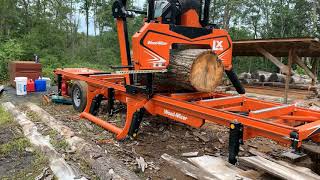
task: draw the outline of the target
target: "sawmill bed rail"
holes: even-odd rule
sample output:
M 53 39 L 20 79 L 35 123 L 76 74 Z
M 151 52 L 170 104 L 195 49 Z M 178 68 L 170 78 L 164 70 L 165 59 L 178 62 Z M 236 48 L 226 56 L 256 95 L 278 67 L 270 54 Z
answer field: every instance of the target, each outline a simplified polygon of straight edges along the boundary
M 144 113 L 147 112 L 153 115 L 157 115 L 165 117 L 196 128 L 201 127 L 205 122 L 224 125 L 230 128 L 229 145 L 229 162 L 234 164 L 239 151 L 239 147 L 245 140 L 256 137 L 263 137 L 271 139 L 278 142 L 283 145 L 290 146 L 298 152 L 301 146 L 304 141 L 309 140 L 316 142 L 320 142 L 320 112 L 301 108 L 294 105 L 285 105 L 249 98 L 244 95 L 232 95 L 220 93 L 202 93 L 198 92 L 190 93 L 176 93 L 172 94 L 160 93 L 155 93 L 151 96 L 140 93 L 135 94 L 127 92 L 126 83 L 125 79 L 129 75 L 123 74 L 104 73 L 98 70 L 94 70 L 86 68 L 66 68 L 54 70 L 58 80 L 59 94 L 66 95 L 61 88 L 66 85 L 70 81 L 84 81 L 87 85 L 86 106 L 81 116 L 115 134 L 117 139 L 121 140 L 131 136 L 136 136 Z M 124 127 L 118 127 L 111 123 L 97 117 L 96 114 L 102 99 L 108 100 L 108 112 L 111 116 L 115 111 L 113 105 L 117 101 L 127 105 L 126 112 L 127 110 L 126 119 Z

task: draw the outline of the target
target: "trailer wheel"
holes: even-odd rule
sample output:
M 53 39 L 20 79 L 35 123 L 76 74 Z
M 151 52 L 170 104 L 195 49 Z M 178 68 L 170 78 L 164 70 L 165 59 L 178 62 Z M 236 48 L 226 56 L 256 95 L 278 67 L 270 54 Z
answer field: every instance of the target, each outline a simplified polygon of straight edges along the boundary
M 86 106 L 87 102 L 87 83 L 83 81 L 75 81 L 72 88 L 71 95 L 72 103 L 75 110 L 79 112 L 83 112 Z

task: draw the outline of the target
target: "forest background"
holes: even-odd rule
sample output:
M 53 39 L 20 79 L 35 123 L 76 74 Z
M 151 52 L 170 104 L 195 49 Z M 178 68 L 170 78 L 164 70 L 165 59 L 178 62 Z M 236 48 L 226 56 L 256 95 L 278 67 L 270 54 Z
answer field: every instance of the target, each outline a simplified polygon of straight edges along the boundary
M 10 60 L 28 60 L 33 59 L 34 53 L 38 55 L 43 66 L 43 75 L 53 78 L 53 69 L 63 67 L 87 67 L 108 70 L 110 65 L 120 64 L 119 46 L 115 24 L 111 11 L 113 1 L 109 0 L 0 0 L 0 82 L 8 80 L 7 65 Z M 320 37 L 320 0 L 212 0 L 210 16 L 211 23 L 215 23 L 221 28 L 228 30 L 233 40 L 277 38 L 292 37 Z M 234 66 L 237 73 L 259 70 L 274 72 L 279 70 L 273 64 L 264 58 L 252 57 L 234 58 Z M 143 15 L 128 20 L 129 37 L 141 27 L 143 21 Z M 128 0 L 129 9 L 146 9 L 146 3 L 142 0 L 132 1 Z M 304 72 L 296 65 L 293 69 L 302 74 Z

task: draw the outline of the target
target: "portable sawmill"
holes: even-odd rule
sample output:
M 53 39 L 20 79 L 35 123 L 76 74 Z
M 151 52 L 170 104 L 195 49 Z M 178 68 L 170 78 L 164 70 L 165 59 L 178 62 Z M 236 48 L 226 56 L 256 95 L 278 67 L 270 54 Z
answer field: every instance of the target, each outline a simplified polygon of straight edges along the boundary
M 121 65 L 112 72 L 105 72 L 98 70 L 86 68 L 64 68 L 55 70 L 60 95 L 67 95 L 69 88 L 74 108 L 81 113 L 81 117 L 89 120 L 115 134 L 118 140 L 136 136 L 141 122 L 145 113 L 162 116 L 199 129 L 206 122 L 212 122 L 230 127 L 229 146 L 229 162 L 234 164 L 239 151 L 239 147 L 245 140 L 256 137 L 265 137 L 276 141 L 284 145 L 290 146 L 298 152 L 303 143 L 310 140 L 320 143 L 320 112 L 300 108 L 293 105 L 283 105 L 249 98 L 244 96 L 245 92 L 232 68 L 232 41 L 227 31 L 218 28 L 209 22 L 209 14 L 210 0 L 149 0 L 147 12 L 126 9 L 126 0 L 116 0 L 113 5 L 112 12 L 117 26 L 121 57 Z M 221 93 L 192 91 L 184 92 L 159 92 L 154 88 L 155 84 L 154 77 L 160 74 L 169 73 L 171 62 L 172 64 L 171 53 L 180 47 L 187 48 L 210 49 L 209 56 L 218 58 L 207 58 L 222 64 L 225 73 L 239 94 L 235 96 Z M 107 102 L 106 111 L 111 117 L 120 111 L 115 104 L 120 103 L 126 105 L 126 118 L 124 127 L 118 127 L 114 124 L 96 117 L 102 101 Z M 143 26 L 132 36 L 132 53 L 131 53 L 127 27 L 127 18 L 134 18 L 137 13 L 146 15 Z M 68 87 L 69 80 L 73 82 L 72 86 Z M 198 73 L 202 73 L 201 68 Z

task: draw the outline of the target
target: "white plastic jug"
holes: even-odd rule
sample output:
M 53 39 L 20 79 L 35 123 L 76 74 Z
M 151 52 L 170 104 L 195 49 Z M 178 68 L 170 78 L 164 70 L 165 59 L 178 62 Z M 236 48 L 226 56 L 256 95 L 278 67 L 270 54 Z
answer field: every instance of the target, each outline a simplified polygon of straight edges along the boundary
M 21 95 L 22 96 L 27 95 L 27 82 L 28 78 L 26 77 L 16 77 L 14 81 L 16 82 L 16 93 L 17 95 Z
M 43 80 L 46 80 L 46 88 L 48 91 L 51 87 L 51 79 L 47 77 L 42 77 Z

